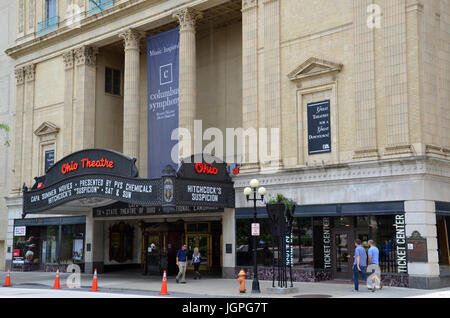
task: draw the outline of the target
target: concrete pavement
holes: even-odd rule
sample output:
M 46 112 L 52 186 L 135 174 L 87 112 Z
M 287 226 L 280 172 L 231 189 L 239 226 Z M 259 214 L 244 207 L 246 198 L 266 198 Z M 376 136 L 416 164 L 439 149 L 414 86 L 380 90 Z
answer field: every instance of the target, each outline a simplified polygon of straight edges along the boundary
M 297 293 L 285 295 L 271 293 L 266 290 L 272 286 L 272 281 L 260 281 L 261 294 L 251 294 L 252 281 L 248 280 L 246 284 L 247 294 L 238 294 L 239 283 L 234 279 L 225 279 L 210 277 L 205 277 L 200 280 L 195 280 L 188 275 L 186 284 L 177 284 L 174 277 L 168 277 L 168 291 L 171 295 L 166 297 L 186 298 L 211 297 L 223 297 L 262 298 L 260 297 L 283 298 L 322 298 L 326 297 L 341 298 L 398 298 L 411 297 L 440 298 L 445 297 L 450 299 L 450 288 L 434 290 L 423 290 L 385 286 L 382 290 L 373 293 L 367 290 L 365 284 L 360 284 L 360 292 L 353 292 L 352 282 L 338 282 L 334 281 L 317 283 L 294 283 L 294 287 L 299 288 Z M 71 290 L 66 286 L 69 273 L 60 273 L 60 279 L 62 290 L 56 290 L 48 295 L 59 296 L 58 292 L 70 291 L 74 296 L 82 295 L 77 293 L 88 293 L 82 297 L 100 297 L 102 293 L 112 293 L 126 297 L 133 295 L 133 297 L 157 297 L 161 289 L 162 277 L 146 276 L 136 271 L 128 271 L 98 274 L 98 286 L 100 293 L 87 292 L 92 285 L 92 275 L 80 274 L 81 288 L 77 290 Z M 10 293 L 16 293 L 15 289 L 37 290 L 42 289 L 47 290 L 52 288 L 55 280 L 55 273 L 35 272 L 11 272 L 12 288 L 1 288 L 0 297 L 5 297 Z M 6 276 L 6 272 L 0 272 L 0 284 L 4 283 Z M 36 294 L 30 293 L 37 297 L 41 295 L 38 291 Z M 18 291 L 15 297 L 21 297 Z

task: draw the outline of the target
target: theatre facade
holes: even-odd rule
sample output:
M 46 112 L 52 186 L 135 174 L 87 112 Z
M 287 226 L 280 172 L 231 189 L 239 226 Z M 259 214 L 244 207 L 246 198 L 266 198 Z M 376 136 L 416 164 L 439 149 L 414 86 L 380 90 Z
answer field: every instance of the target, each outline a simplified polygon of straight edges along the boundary
M 86 272 L 138 268 L 145 274 L 160 274 L 163 268 L 175 274 L 174 255 L 182 243 L 201 249 L 203 270 L 233 279 L 242 267 L 250 276 L 253 268 L 251 226 L 254 210 L 242 192 L 253 178 L 268 190 L 266 199 L 257 205 L 257 217 L 261 226 L 256 255 L 261 279 L 271 279 L 271 265 L 280 255 L 271 245 L 270 226 L 264 204 L 279 193 L 297 202 L 291 243 L 293 272 L 296 281 L 351 280 L 355 238 L 362 240 L 364 247 L 371 238 L 380 250 L 380 267 L 385 285 L 427 288 L 450 286 L 449 220 L 450 212 L 450 0 L 424 1 L 394 0 L 367 1 L 339 0 L 160 0 L 112 1 L 39 0 L 18 2 L 17 40 L 6 52 L 15 62 L 13 153 L 10 193 L 6 199 L 8 211 L 6 266 L 21 270 L 49 270 L 75 263 Z M 171 137 L 176 127 L 187 130 L 192 138 L 179 138 L 180 146 Z M 202 153 L 214 156 L 212 160 L 191 156 Z M 227 128 L 235 129 L 229 137 Z

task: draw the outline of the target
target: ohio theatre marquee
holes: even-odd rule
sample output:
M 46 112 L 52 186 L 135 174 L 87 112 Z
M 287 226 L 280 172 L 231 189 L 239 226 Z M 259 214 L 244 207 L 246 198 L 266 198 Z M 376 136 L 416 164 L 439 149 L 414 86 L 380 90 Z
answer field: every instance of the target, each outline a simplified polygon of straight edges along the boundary
M 30 190 L 24 184 L 23 193 L 23 217 L 28 214 L 43 212 L 57 207 L 68 202 L 85 198 L 101 198 L 117 201 L 109 206 L 94 209 L 94 217 L 109 216 L 144 215 L 171 213 L 185 213 L 201 211 L 221 211 L 225 208 L 234 208 L 234 192 L 233 183 L 228 173 L 227 165 L 209 157 L 206 163 L 201 155 L 202 162 L 193 162 L 195 156 L 183 161 L 177 172 L 170 164 L 163 170 L 161 178 L 155 179 L 147 179 L 139 178 L 135 160 L 113 151 L 102 149 L 90 149 L 76 152 L 62 159 L 47 170 L 45 175 L 35 178 L 35 183 Z

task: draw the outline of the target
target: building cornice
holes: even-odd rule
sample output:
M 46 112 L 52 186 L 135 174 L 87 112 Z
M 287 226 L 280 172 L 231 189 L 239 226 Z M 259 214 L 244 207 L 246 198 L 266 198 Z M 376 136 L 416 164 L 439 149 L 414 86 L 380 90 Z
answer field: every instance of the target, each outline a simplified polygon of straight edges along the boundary
M 32 39 L 9 48 L 4 52 L 13 59 L 18 59 L 31 53 L 64 41 L 70 38 L 77 38 L 82 34 L 90 32 L 96 25 L 103 26 L 112 21 L 116 21 L 122 18 L 128 18 L 134 14 L 145 10 L 156 5 L 162 5 L 160 12 L 154 12 L 144 19 L 140 19 L 131 23 L 125 21 L 121 28 L 105 32 L 100 36 L 86 36 L 86 41 L 82 40 L 70 47 L 67 47 L 62 50 L 70 49 L 72 46 L 89 45 L 99 41 L 104 40 L 104 36 L 112 32 L 116 35 L 125 30 L 131 28 L 139 28 L 150 23 L 157 23 L 165 18 L 169 22 L 176 20 L 171 16 L 176 11 L 186 7 L 198 8 L 202 10 L 221 4 L 225 0 L 192 0 L 189 2 L 174 1 L 151 0 L 132 0 L 118 4 L 107 10 L 85 18 L 77 22 L 76 28 L 69 25 L 61 25 L 58 29 L 43 36 Z M 166 2 L 174 2 L 170 8 Z
M 405 158 L 360 162 L 337 164 L 324 166 L 295 168 L 279 170 L 271 172 L 254 172 L 244 173 L 234 177 L 235 188 L 243 188 L 247 186 L 250 179 L 257 178 L 261 185 L 267 186 L 272 185 L 311 183 L 312 182 L 330 182 L 350 180 L 354 181 L 380 178 L 395 177 L 401 177 L 415 175 L 434 176 L 439 177 L 450 178 L 450 161 L 445 159 L 434 158 L 427 156 Z

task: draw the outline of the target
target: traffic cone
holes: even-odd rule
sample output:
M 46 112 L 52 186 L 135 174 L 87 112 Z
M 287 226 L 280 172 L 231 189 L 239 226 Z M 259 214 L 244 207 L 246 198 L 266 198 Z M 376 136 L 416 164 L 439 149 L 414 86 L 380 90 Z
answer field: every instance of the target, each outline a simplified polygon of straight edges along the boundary
M 163 279 L 162 283 L 161 292 L 158 294 L 163 295 L 169 295 L 169 294 L 167 290 L 167 279 L 166 270 L 164 270 Z
M 95 269 L 94 272 L 94 276 L 92 286 L 93 287 L 89 290 L 91 291 L 95 291 L 93 292 L 99 291 L 98 288 L 98 284 L 97 269 Z
M 59 269 L 57 269 L 56 276 L 53 289 L 61 289 L 60 286 L 60 280 L 59 273 Z
M 4 283 L 3 287 L 11 287 L 10 271 L 10 268 L 8 268 L 8 271 L 7 276 L 5 281 L 5 285 Z

